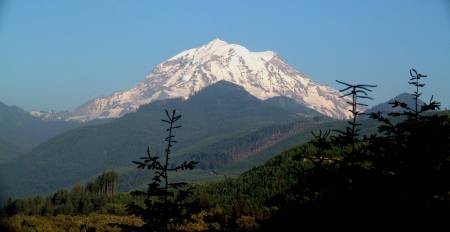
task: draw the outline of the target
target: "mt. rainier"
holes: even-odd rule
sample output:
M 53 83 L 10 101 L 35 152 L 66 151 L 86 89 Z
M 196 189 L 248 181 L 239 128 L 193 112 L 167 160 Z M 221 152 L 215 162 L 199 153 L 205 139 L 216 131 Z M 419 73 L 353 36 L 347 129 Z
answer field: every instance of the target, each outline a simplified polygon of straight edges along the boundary
M 349 116 L 348 107 L 344 99 L 340 98 L 339 92 L 327 86 L 320 85 L 305 77 L 286 63 L 275 53 L 271 51 L 259 52 L 252 52 L 242 46 L 235 44 L 229 44 L 219 39 L 215 39 L 205 45 L 184 51 L 158 65 L 154 69 L 145 79 L 129 90 L 115 93 L 108 97 L 94 99 L 75 109 L 71 114 L 70 119 L 87 120 L 98 118 L 110 118 L 119 117 L 129 112 L 134 111 L 141 105 L 161 99 L 181 97 L 186 99 L 205 87 L 222 80 L 230 82 L 243 87 L 248 92 L 258 98 L 263 100 L 277 96 L 285 96 L 293 99 L 317 111 L 334 118 L 345 118 Z

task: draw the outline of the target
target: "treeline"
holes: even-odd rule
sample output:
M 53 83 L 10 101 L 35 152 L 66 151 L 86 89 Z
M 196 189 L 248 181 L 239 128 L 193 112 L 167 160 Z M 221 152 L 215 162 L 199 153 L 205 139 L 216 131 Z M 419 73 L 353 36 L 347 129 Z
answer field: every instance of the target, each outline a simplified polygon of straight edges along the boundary
M 116 190 L 118 175 L 115 171 L 109 171 L 103 173 L 93 181 L 89 182 L 84 186 L 78 185 L 69 190 L 63 189 L 59 190 L 52 194 L 46 197 L 37 196 L 33 198 L 19 199 L 8 199 L 3 209 L 4 213 L 10 216 L 18 214 L 29 215 L 41 215 L 45 216 L 62 214 L 71 215 L 88 214 L 94 212 L 100 212 L 116 214 L 126 214 L 123 204 L 124 199 L 124 195 L 126 199 L 126 195 L 122 194 L 116 197 Z

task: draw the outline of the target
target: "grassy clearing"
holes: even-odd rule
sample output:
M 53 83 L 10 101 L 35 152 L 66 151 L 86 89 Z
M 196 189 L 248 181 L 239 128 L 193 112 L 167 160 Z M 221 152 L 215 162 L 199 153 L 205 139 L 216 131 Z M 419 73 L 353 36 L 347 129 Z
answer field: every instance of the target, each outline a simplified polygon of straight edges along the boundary
M 111 226 L 110 223 L 118 223 L 132 225 L 141 225 L 142 221 L 138 218 L 133 216 L 120 216 L 101 214 L 93 214 L 86 216 L 72 216 L 68 215 L 48 216 L 35 216 L 17 215 L 10 217 L 0 218 L 0 231 L 17 232 L 66 232 L 95 231 L 99 232 L 108 231 L 114 232 L 115 231 L 120 231 L 118 227 Z

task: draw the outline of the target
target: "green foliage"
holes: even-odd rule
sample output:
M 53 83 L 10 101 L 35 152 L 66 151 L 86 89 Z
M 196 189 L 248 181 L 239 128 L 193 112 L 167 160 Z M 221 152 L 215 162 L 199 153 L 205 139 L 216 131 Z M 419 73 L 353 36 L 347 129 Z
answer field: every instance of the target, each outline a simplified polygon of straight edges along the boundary
M 93 182 L 89 182 L 86 187 L 87 190 L 92 193 L 99 193 L 109 195 L 110 195 L 112 198 L 117 190 L 117 188 L 118 174 L 114 171 L 110 171 L 108 172 L 104 172 Z
M 293 169 L 297 169 L 304 165 L 302 161 L 294 158 L 299 154 L 308 153 L 314 148 L 309 145 L 303 145 L 288 150 L 282 153 L 263 165 L 254 168 L 244 173 L 235 179 L 229 179 L 215 183 L 197 185 L 193 197 L 193 201 L 201 208 L 208 212 L 208 216 L 204 220 L 208 225 L 219 224 L 223 230 L 238 230 L 240 226 L 237 221 L 243 217 L 251 217 L 255 219 L 255 223 L 259 224 L 263 221 L 267 220 L 277 207 L 265 206 L 267 202 L 290 189 L 296 183 L 296 177 L 292 171 Z
M 87 183 L 86 187 L 76 186 L 69 191 L 65 189 L 61 189 L 50 195 L 44 198 L 37 196 L 39 197 L 12 200 L 11 198 L 6 201 L 3 211 L 6 215 L 11 216 L 19 214 L 24 215 L 40 215 L 44 216 L 57 215 L 86 215 L 93 212 L 106 213 L 118 215 L 125 215 L 124 203 L 130 200 L 126 198 L 124 199 L 122 195 L 116 196 L 114 187 L 117 181 L 117 173 L 113 171 L 108 171 L 99 176 L 92 182 Z

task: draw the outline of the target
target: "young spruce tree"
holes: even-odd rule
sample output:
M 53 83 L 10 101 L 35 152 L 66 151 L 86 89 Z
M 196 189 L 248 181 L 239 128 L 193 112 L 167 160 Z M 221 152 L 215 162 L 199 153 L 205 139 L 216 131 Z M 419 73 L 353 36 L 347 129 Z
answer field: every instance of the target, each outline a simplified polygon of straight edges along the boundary
M 181 164 L 172 167 L 169 162 L 171 157 L 172 147 L 176 143 L 174 131 L 182 126 L 177 124 L 181 116 L 176 114 L 175 109 L 171 112 L 165 110 L 167 118 L 161 121 L 168 125 L 166 130 L 168 134 L 165 139 L 166 147 L 163 157 L 154 156 L 150 152 L 150 147 L 147 147 L 147 156 L 140 158 L 140 161 L 132 161 L 138 168 L 147 169 L 154 172 L 154 176 L 146 191 L 134 191 L 130 194 L 134 196 L 143 196 L 145 207 L 133 202 L 127 205 L 129 212 L 142 218 L 144 223 L 141 227 L 121 225 L 121 228 L 126 231 L 172 231 L 176 230 L 177 226 L 190 218 L 191 204 L 187 202 L 187 198 L 192 194 L 192 189 L 184 182 L 169 182 L 169 173 L 185 170 L 192 170 L 198 162 L 192 161 L 186 161 Z
M 364 114 L 361 110 L 361 107 L 365 107 L 368 105 L 361 102 L 360 99 L 368 99 L 372 100 L 372 98 L 368 96 L 368 92 L 372 92 L 371 88 L 375 88 L 377 85 L 359 84 L 350 84 L 337 80 L 338 83 L 342 84 L 346 87 L 340 90 L 340 92 L 343 93 L 342 98 L 350 96 L 352 101 L 346 101 L 351 107 L 350 111 L 351 113 L 351 118 L 347 121 L 349 125 L 345 129 L 345 131 L 339 130 L 334 130 L 340 135 L 336 137 L 338 142 L 342 146 L 349 145 L 351 150 L 350 151 L 347 158 L 354 159 L 359 158 L 354 156 L 357 156 L 356 145 L 360 142 L 359 137 L 360 128 L 361 124 L 356 121 L 360 116 Z

